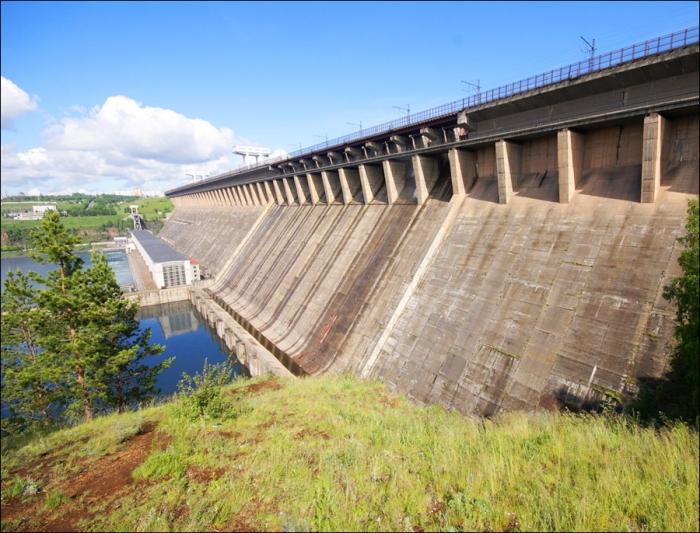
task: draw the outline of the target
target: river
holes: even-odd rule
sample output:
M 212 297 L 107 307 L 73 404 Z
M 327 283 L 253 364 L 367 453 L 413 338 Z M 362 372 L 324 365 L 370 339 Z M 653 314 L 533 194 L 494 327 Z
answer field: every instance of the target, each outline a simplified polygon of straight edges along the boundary
M 230 356 L 230 352 L 189 301 L 140 308 L 139 316 L 140 328 L 152 328 L 151 342 L 165 346 L 165 352 L 159 358 L 150 358 L 154 364 L 169 356 L 175 357 L 173 364 L 158 377 L 157 383 L 161 397 L 169 395 L 177 391 L 177 384 L 185 371 L 190 374 L 201 371 L 205 358 L 211 364 L 225 361 Z M 29 269 L 44 275 L 54 266 L 36 262 L 28 257 L 10 257 L 1 259 L 2 281 L 3 286 L 9 271 L 17 269 L 26 273 Z M 107 252 L 108 262 L 114 270 L 118 281 L 123 286 L 133 285 L 126 255 L 123 251 Z M 247 370 L 234 357 L 236 374 L 247 374 Z M 89 252 L 77 252 L 85 261 L 85 266 L 89 266 Z
M 20 256 L 16 257 L 4 257 L 0 260 L 1 270 L 1 280 L 3 288 L 8 272 L 18 270 L 25 273 L 31 270 L 43 276 L 56 267 L 52 264 L 39 263 L 27 256 Z M 107 260 L 115 273 L 117 281 L 121 287 L 133 286 L 134 283 L 130 271 L 126 254 L 123 250 L 106 251 L 105 253 Z M 80 251 L 75 254 L 84 260 L 84 268 L 88 268 L 91 264 L 89 251 Z

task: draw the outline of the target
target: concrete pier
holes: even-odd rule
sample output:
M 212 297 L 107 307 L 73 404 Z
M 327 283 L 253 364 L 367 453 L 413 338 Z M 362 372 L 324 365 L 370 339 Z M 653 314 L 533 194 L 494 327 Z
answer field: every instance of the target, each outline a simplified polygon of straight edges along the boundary
M 580 181 L 582 176 L 584 149 L 584 138 L 582 134 L 573 131 L 569 129 L 558 131 L 557 137 L 558 147 L 558 171 L 559 199 L 560 203 L 569 203 L 571 200 L 575 191 L 576 183 Z
M 498 186 L 498 202 L 504 205 L 510 201 L 517 186 L 517 178 L 520 172 L 520 146 L 515 143 L 504 140 L 499 140 L 495 144 Z
M 658 195 L 661 181 L 662 165 L 662 151 L 666 121 L 659 113 L 652 113 L 644 118 L 642 159 L 641 196 L 641 203 L 654 203 Z

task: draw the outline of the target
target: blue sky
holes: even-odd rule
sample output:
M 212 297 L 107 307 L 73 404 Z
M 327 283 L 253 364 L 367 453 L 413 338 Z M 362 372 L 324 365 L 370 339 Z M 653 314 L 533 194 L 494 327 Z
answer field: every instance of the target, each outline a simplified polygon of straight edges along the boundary
M 237 165 L 240 158 L 229 153 L 234 143 L 247 142 L 288 151 L 356 130 L 348 121 L 368 126 L 401 116 L 392 106 L 407 106 L 416 112 L 469 94 L 461 80 L 478 80 L 484 90 L 584 58 L 581 36 L 595 38 L 598 50 L 605 51 L 697 24 L 698 2 L 463 3 L 453 2 L 317 2 L 261 3 L 1 2 L 2 37 L 3 117 L 2 146 L 3 192 L 115 191 L 139 186 L 147 190 L 163 190 L 186 182 L 186 172 L 219 172 Z

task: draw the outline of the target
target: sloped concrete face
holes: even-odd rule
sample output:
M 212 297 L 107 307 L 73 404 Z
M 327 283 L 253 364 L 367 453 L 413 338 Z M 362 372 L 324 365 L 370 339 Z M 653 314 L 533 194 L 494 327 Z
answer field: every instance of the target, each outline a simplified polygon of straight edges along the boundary
M 176 209 L 166 222 L 159 236 L 174 246 L 181 252 L 200 261 L 201 265 L 212 275 L 218 274 L 220 269 L 229 259 L 228 252 L 233 251 L 236 243 L 243 239 L 263 211 L 260 207 L 243 209 L 219 208 L 209 208 L 205 210 L 195 207 L 185 207 Z
M 655 203 L 642 204 L 642 121 L 580 133 L 580 137 L 562 140 L 556 133 L 522 141 L 516 146 L 485 146 L 465 154 L 447 153 L 432 169 L 434 180 L 421 168 L 427 192 L 414 190 L 413 162 L 407 158 L 404 199 L 422 197 L 424 203 L 365 204 L 357 166 L 311 177 L 316 194 L 332 189 L 337 203 L 299 206 L 294 180 L 280 180 L 280 188 L 297 205 L 223 208 L 177 207 L 161 234 L 219 273 L 211 287 L 217 302 L 254 330 L 254 337 L 308 374 L 339 373 L 373 376 L 418 400 L 486 416 L 510 409 L 531 409 L 553 400 L 580 403 L 634 392 L 635 378 L 662 375 L 672 346 L 674 310 L 662 297 L 663 286 L 678 273 L 676 240 L 683 232 L 687 199 L 698 194 L 698 115 L 667 118 L 661 152 L 662 171 Z M 507 205 L 499 204 L 499 179 L 509 172 L 513 181 Z M 565 164 L 568 203 L 561 203 L 562 143 L 568 149 Z
M 637 376 L 659 375 L 670 347 L 674 316 L 661 295 L 663 286 L 677 272 L 675 240 L 683 231 L 687 195 L 662 190 L 659 209 L 633 202 L 578 194 L 570 207 L 515 196 L 507 208 L 466 198 L 451 232 L 396 325 L 370 374 L 421 401 L 436 403 L 479 415 L 492 415 L 504 409 L 531 408 L 550 397 L 576 399 L 580 401 L 599 399 L 607 393 L 631 392 L 630 385 Z

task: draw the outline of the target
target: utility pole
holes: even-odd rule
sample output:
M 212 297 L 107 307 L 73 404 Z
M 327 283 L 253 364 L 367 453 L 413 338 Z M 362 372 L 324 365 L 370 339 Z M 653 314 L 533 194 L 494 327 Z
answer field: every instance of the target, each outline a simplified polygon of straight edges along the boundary
M 475 83 L 468 81 L 464 80 L 460 80 L 461 82 L 471 88 L 475 93 L 479 93 L 481 91 L 480 80 L 477 79 Z
M 401 111 L 405 111 L 407 115 L 407 122 L 409 121 L 410 113 L 410 104 L 406 104 L 408 105 L 406 107 L 396 106 L 397 105 L 391 106 L 394 108 Z
M 589 72 L 592 71 L 594 55 L 595 57 L 596 41 L 594 37 L 590 42 L 582 36 L 579 38 L 584 42 L 587 47 L 584 51 L 589 53 Z
M 293 143 L 289 143 L 286 145 L 297 148 L 298 146 L 298 150 L 301 152 L 303 148 L 301 142 L 299 142 L 295 144 Z
M 481 90 L 480 81 L 478 78 L 475 83 L 465 80 L 460 80 L 461 82 L 462 83 L 466 85 L 468 89 L 471 88 L 474 92 L 475 97 L 476 95 L 477 104 L 480 103 L 480 94 Z
M 326 132 L 324 135 L 322 135 L 314 134 L 314 137 L 320 138 L 325 140 L 325 145 L 328 146 L 328 136 Z
M 347 122 L 345 123 L 352 126 L 359 127 L 360 135 L 362 135 L 362 129 L 363 131 L 362 122 L 361 120 L 359 123 Z

